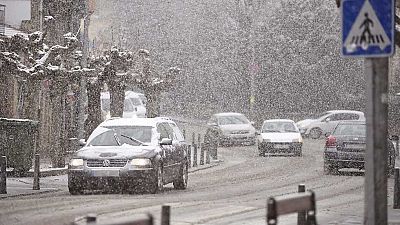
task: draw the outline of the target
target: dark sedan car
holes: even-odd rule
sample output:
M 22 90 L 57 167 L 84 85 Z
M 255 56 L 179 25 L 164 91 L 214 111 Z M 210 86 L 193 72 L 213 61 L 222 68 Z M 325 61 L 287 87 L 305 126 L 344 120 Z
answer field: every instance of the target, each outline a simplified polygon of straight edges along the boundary
M 364 169 L 365 161 L 366 139 L 366 126 L 365 122 L 350 121 L 346 122 L 342 122 L 337 125 L 333 131 L 326 139 L 324 151 L 324 174 L 334 174 L 338 173 L 338 170 L 344 168 L 349 168 Z M 390 174 L 394 171 L 395 155 L 395 149 L 393 143 L 388 139 L 388 174 Z
M 140 118 L 136 119 L 111 119 L 104 122 L 95 129 L 89 138 L 86 145 L 78 151 L 69 164 L 68 179 L 69 192 L 72 194 L 81 194 L 84 190 L 101 189 L 110 187 L 119 190 L 134 190 L 144 186 L 146 190 L 152 193 L 162 191 L 164 184 L 172 183 L 176 189 L 184 189 L 187 187 L 188 175 L 188 162 L 186 149 L 187 149 L 183 136 L 176 124 L 171 120 L 164 118 Z

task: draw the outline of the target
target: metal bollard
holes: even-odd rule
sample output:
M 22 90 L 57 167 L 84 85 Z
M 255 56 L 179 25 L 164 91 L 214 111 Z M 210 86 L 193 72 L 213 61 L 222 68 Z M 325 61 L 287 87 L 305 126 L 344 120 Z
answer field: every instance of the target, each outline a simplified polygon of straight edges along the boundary
M 170 206 L 166 205 L 164 205 L 162 206 L 161 221 L 161 225 L 170 225 Z
M 210 164 L 210 155 L 211 151 L 210 147 L 211 149 L 211 144 L 209 143 L 206 144 L 206 150 L 205 148 L 206 154 L 206 164 Z
M 192 136 L 192 146 L 194 146 L 195 142 L 195 134 L 193 131 Z
M 197 144 L 194 144 L 193 147 L 193 164 L 192 162 L 193 166 L 193 167 L 197 167 Z
M 7 160 L 6 156 L 1 156 L 0 159 L 0 194 L 7 194 L 7 187 L 6 183 L 7 173 L 6 175 Z
M 33 186 L 33 190 L 40 190 L 40 184 L 39 180 L 40 174 L 40 156 L 39 154 L 35 154 L 34 161 L 34 175 Z
M 400 171 L 399 167 L 397 167 L 395 168 L 394 179 L 394 187 L 393 208 L 396 209 L 400 209 L 400 188 L 399 181 Z
M 187 148 L 188 150 L 187 151 L 188 157 L 187 155 L 188 159 L 188 166 L 191 167 L 192 165 L 192 154 L 190 153 L 192 153 L 191 149 L 191 145 L 188 145 Z
M 300 211 L 302 212 L 298 212 L 298 216 L 297 225 L 306 225 L 306 212 L 304 211 Z M 299 184 L 298 187 L 298 192 L 301 193 L 305 192 L 305 184 Z
M 205 150 L 204 152 L 205 147 L 205 143 L 201 143 L 200 146 L 200 165 L 204 165 L 204 154 Z
M 97 215 L 95 214 L 88 214 L 86 217 L 86 222 L 89 223 L 95 223 L 97 220 Z
M 198 140 L 197 144 L 198 142 L 198 147 L 202 146 L 201 145 L 201 134 L 198 134 Z

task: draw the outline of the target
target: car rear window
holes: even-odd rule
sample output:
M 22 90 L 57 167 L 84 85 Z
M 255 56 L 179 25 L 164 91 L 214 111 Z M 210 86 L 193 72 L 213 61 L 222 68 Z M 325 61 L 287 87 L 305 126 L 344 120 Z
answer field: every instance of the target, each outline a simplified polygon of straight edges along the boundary
M 366 136 L 366 125 L 364 124 L 339 124 L 336 128 L 333 133 L 335 135 L 347 135 L 362 136 Z
M 238 124 L 247 124 L 249 123 L 248 119 L 244 116 L 222 116 L 218 118 L 218 121 L 220 125 Z

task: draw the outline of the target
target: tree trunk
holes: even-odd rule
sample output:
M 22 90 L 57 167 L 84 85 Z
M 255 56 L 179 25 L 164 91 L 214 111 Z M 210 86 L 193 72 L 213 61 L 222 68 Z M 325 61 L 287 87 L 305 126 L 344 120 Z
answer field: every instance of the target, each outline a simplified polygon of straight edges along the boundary
M 87 85 L 88 105 L 88 116 L 85 122 L 85 134 L 86 140 L 89 136 L 98 125 L 102 122 L 101 111 L 101 100 L 100 102 L 101 88 L 100 83 L 96 82 L 92 83 L 89 82 Z
M 125 96 L 125 86 L 116 81 L 114 82 L 110 82 L 109 84 L 110 98 L 110 116 L 113 117 L 122 117 L 123 115 L 124 104 Z

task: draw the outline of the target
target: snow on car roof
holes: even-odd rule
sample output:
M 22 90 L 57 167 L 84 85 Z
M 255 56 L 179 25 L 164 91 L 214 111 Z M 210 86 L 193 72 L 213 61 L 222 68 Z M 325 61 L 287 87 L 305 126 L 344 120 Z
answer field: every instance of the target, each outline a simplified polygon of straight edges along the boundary
M 230 112 L 226 112 L 224 113 L 218 113 L 213 115 L 218 116 L 236 116 L 240 115 L 245 116 L 241 113 Z
M 121 118 L 117 117 L 119 118 L 111 118 L 101 123 L 99 126 L 105 127 L 110 126 L 150 126 L 155 127 L 158 121 L 159 122 L 166 121 L 170 121 L 169 119 L 165 118 Z
M 269 122 L 289 122 L 296 123 L 292 120 L 288 119 L 268 119 L 270 120 L 265 120 L 264 123 Z
M 350 110 L 331 110 L 326 112 L 333 113 L 353 113 L 364 114 L 364 113 L 360 111 Z

